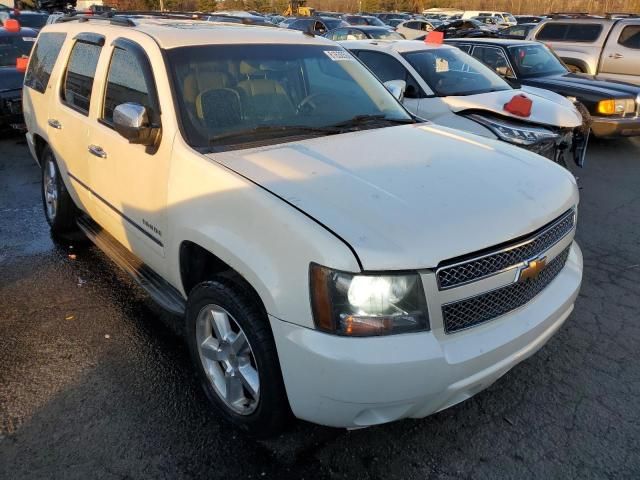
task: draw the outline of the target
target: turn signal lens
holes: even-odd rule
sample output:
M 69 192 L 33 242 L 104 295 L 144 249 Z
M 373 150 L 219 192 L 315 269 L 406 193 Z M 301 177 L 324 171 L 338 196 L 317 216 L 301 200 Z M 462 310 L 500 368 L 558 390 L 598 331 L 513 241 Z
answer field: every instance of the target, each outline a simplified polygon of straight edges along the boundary
M 610 115 L 615 113 L 615 101 L 613 100 L 603 100 L 598 103 L 598 113 Z
M 609 99 L 598 102 L 597 109 L 598 113 L 606 115 L 615 115 L 613 114 L 621 115 L 635 112 L 635 101 L 632 99 Z

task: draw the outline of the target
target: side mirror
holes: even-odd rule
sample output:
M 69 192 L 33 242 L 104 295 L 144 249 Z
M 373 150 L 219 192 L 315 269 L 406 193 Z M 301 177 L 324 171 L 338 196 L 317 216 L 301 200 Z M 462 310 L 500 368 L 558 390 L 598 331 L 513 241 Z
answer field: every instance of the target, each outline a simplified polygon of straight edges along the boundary
M 398 101 L 402 102 L 404 98 L 404 95 L 406 87 L 406 82 L 403 80 L 391 80 L 383 83 L 387 89 Z
M 115 107 L 113 114 L 113 123 L 115 130 L 132 144 L 140 144 L 149 146 L 155 144 L 157 136 L 158 129 L 151 126 L 149 122 L 147 109 L 143 106 L 135 103 L 124 103 Z

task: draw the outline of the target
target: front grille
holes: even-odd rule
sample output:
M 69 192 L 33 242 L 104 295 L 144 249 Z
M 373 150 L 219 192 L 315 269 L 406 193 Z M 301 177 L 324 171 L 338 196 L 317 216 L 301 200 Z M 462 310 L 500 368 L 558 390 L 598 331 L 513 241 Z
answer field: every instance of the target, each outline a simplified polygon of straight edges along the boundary
M 440 267 L 437 271 L 438 289 L 443 290 L 481 279 L 534 258 L 547 250 L 573 230 L 575 223 L 575 213 L 573 209 L 566 212 L 541 230 L 533 234 L 526 239 L 506 248 L 460 263 L 449 266 Z
M 551 261 L 540 273 L 537 278 L 524 281 L 520 283 L 516 283 L 470 298 L 448 304 L 443 305 L 442 310 L 445 332 L 451 333 L 475 326 L 501 316 L 526 304 L 542 291 L 560 272 L 564 266 L 569 255 L 570 245 Z

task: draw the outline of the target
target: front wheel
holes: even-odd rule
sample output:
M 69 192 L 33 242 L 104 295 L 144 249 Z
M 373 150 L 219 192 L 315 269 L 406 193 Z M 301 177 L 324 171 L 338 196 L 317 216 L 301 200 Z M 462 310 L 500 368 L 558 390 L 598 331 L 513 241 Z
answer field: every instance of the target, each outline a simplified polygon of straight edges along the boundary
M 186 315 L 187 339 L 191 356 L 201 383 L 210 401 L 228 420 L 252 434 L 263 437 L 274 435 L 283 430 L 291 416 L 272 334 L 264 311 L 242 283 L 222 276 L 213 280 L 201 283 L 194 288 L 188 298 Z
M 42 174 L 42 197 L 45 216 L 53 234 L 57 236 L 71 233 L 77 231 L 76 219 L 78 211 L 64 184 L 53 152 L 49 146 L 46 146 L 41 156 Z

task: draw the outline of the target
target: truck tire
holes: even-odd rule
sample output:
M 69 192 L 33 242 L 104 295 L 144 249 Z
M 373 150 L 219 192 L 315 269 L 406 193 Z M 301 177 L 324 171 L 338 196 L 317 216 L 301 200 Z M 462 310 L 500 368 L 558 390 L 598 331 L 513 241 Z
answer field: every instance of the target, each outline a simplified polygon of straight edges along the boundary
M 47 145 L 43 150 L 41 155 L 42 175 L 42 197 L 45 216 L 50 226 L 51 231 L 54 236 L 65 236 L 68 234 L 76 234 L 78 230 L 76 222 L 78 210 L 68 192 L 60 174 L 56 159 L 51 148 Z
M 211 280 L 200 283 L 192 290 L 187 300 L 186 317 L 186 331 L 189 350 L 201 384 L 208 398 L 227 420 L 254 436 L 265 437 L 276 435 L 285 429 L 292 416 L 285 390 L 274 341 L 266 313 L 257 300 L 248 291 L 246 286 L 226 276 L 218 276 Z

